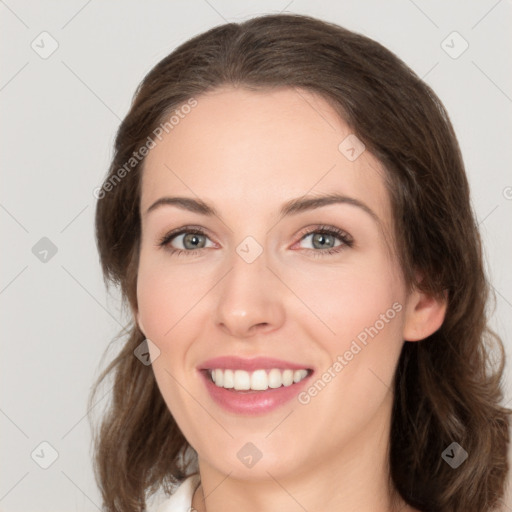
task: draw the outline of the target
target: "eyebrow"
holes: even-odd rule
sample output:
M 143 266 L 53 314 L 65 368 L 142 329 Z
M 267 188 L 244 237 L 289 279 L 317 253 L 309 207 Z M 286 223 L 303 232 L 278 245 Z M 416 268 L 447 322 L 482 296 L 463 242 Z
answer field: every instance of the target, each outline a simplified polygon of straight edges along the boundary
M 364 203 L 357 199 L 336 193 L 322 195 L 309 197 L 305 196 L 293 199 L 287 202 L 281 207 L 280 214 L 283 217 L 297 214 L 334 204 L 348 204 L 359 208 L 371 216 L 374 221 L 380 226 L 381 224 L 380 220 L 376 213 Z M 202 200 L 184 197 L 162 197 L 153 203 L 146 211 L 146 215 L 158 208 L 164 206 L 174 206 L 187 211 L 207 216 L 215 216 L 219 217 L 218 212 L 210 205 Z

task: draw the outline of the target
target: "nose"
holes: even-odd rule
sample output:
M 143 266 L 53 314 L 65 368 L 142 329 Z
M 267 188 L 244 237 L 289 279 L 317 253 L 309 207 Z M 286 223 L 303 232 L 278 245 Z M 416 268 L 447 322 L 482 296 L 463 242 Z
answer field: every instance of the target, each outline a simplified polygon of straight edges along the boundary
M 265 250 L 254 261 L 246 260 L 237 253 L 231 258 L 232 267 L 219 284 L 216 297 L 215 324 L 227 334 L 238 339 L 248 338 L 258 335 L 269 333 L 281 327 L 285 319 L 284 296 L 286 289 L 273 271 L 267 266 L 268 261 Z

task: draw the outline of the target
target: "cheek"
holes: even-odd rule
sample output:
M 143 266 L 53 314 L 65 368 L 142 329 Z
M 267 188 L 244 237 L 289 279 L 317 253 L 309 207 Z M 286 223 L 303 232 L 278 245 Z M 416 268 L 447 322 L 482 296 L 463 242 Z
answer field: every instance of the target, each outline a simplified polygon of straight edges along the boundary
M 360 404 L 366 404 L 369 410 L 377 408 L 391 382 L 403 342 L 402 333 L 404 318 L 406 292 L 400 276 L 399 268 L 382 257 L 376 257 L 345 269 L 339 268 L 323 275 L 305 276 L 295 280 L 294 290 L 310 310 L 300 318 L 301 325 L 307 332 L 307 337 L 315 342 L 328 357 L 328 363 L 318 373 L 328 372 L 325 378 L 329 389 L 317 403 L 328 402 L 334 407 L 335 402 L 349 404 L 363 415 L 367 409 Z M 335 367 L 329 362 L 339 362 Z
M 186 315 L 197 301 L 199 290 L 191 288 L 190 282 L 198 283 L 194 280 L 188 280 L 185 275 L 169 265 L 164 265 L 153 258 L 147 258 L 141 253 L 138 274 L 137 293 L 139 320 L 144 333 L 158 348 L 159 352 L 157 357 L 153 359 L 152 368 L 163 398 L 182 432 L 190 432 L 194 419 L 199 413 L 179 384 L 186 382 L 190 378 L 185 363 L 191 337 L 196 336 Z
M 137 299 L 138 303 L 139 319 L 145 335 L 160 346 L 159 341 L 163 338 L 166 332 L 171 326 L 170 312 L 174 311 L 176 300 L 170 291 L 174 289 L 168 286 L 164 276 L 157 272 L 151 270 L 142 266 L 139 270 L 137 286 Z
M 162 258 L 147 257 L 142 251 L 138 270 L 137 293 L 139 319 L 144 328 L 145 335 L 159 345 L 161 350 L 166 350 L 167 341 L 173 338 L 182 325 L 187 323 L 186 315 L 198 302 L 204 293 L 201 276 L 194 272 L 188 272 L 176 265 L 171 265 Z
M 301 321 L 308 329 L 311 339 L 325 338 L 331 352 L 341 350 L 360 334 L 364 338 L 366 330 L 377 324 L 377 329 L 384 332 L 383 325 L 389 323 L 400 324 L 394 320 L 397 316 L 397 309 L 401 309 L 405 298 L 405 288 L 402 284 L 399 269 L 385 258 L 382 254 L 376 254 L 371 257 L 360 258 L 352 264 L 344 266 L 317 268 L 309 272 L 295 272 L 291 269 L 287 269 L 282 281 L 293 283 L 293 292 L 300 301 L 295 300 L 297 314 L 301 309 L 305 313 Z M 385 329 L 386 333 L 391 331 Z
M 307 412 L 308 429 L 318 429 L 318 435 L 331 437 L 342 442 L 355 436 L 367 425 L 386 421 L 386 408 L 390 406 L 392 400 L 393 378 L 403 343 L 401 336 L 403 321 L 403 309 L 398 301 L 391 302 L 385 292 L 378 299 L 374 296 L 371 308 L 367 302 L 357 305 L 352 304 L 341 310 L 337 320 L 333 318 L 331 322 L 336 332 L 336 336 L 324 336 L 321 340 L 323 350 L 329 354 L 329 360 L 325 366 L 321 368 L 316 378 L 300 397 L 299 403 L 304 404 Z M 324 417 L 321 428 L 316 424 Z

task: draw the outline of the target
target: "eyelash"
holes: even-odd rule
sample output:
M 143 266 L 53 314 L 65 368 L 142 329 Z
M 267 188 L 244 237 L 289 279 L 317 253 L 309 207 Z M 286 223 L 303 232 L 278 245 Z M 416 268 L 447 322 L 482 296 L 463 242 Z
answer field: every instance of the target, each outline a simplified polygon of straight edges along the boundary
M 313 234 L 318 234 L 331 235 L 337 238 L 343 243 L 339 246 L 324 250 L 306 249 L 308 252 L 312 252 L 314 257 L 322 257 L 339 253 L 347 247 L 351 248 L 354 244 L 352 237 L 347 233 L 336 227 L 321 225 L 305 231 L 300 234 L 299 242 L 303 240 L 306 236 Z M 175 231 L 168 233 L 161 238 L 158 243 L 158 247 L 166 247 L 172 255 L 181 256 L 195 256 L 204 248 L 193 250 L 186 250 L 171 248 L 169 245 L 173 239 L 183 234 L 195 234 L 208 237 L 208 235 L 201 229 L 186 226 Z

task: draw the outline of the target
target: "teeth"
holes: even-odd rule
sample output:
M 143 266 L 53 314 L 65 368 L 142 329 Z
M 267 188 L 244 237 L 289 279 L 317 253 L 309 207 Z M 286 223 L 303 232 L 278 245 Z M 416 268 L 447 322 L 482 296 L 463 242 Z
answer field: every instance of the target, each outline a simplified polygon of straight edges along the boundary
M 260 369 L 250 372 L 242 370 L 220 369 L 209 370 L 212 379 L 216 386 L 240 391 L 247 390 L 252 390 L 263 391 L 269 388 L 278 388 L 282 386 L 287 387 L 304 379 L 308 374 L 308 370 L 304 369 L 298 370 L 293 370 L 289 369 L 281 370 L 276 368 L 271 370 Z

